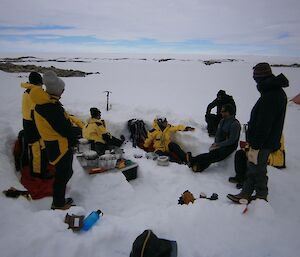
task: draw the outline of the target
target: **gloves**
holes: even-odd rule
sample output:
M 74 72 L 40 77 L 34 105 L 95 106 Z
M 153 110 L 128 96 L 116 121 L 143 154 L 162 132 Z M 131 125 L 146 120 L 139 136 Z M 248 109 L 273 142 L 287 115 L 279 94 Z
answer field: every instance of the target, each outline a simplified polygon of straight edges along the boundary
M 181 196 L 178 201 L 178 204 L 184 205 L 183 204 L 189 205 L 187 204 L 191 203 L 189 202 L 194 203 L 195 199 L 192 193 L 187 190 L 181 195 Z
M 258 161 L 258 158 L 259 150 L 252 149 L 251 146 L 248 153 L 248 161 L 256 165 L 257 165 Z
M 195 129 L 195 128 L 188 126 L 183 130 L 186 131 L 194 131 Z
M 24 196 L 27 200 L 31 200 L 31 197 L 28 191 L 17 190 L 16 188 L 12 187 L 9 189 L 2 192 L 8 197 L 13 198 L 18 198 L 20 196 Z

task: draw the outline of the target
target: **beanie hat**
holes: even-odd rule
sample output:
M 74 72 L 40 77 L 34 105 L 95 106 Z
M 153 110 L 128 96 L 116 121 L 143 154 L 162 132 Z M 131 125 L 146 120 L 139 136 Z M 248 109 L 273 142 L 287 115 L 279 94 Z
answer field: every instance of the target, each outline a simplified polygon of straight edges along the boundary
M 218 98 L 219 96 L 223 96 L 227 93 L 223 90 L 219 90 L 217 94 Z
M 90 107 L 90 113 L 93 119 L 94 118 L 95 118 L 101 115 L 101 111 L 97 108 L 96 107 L 92 107 L 91 109 Z
M 259 63 L 253 67 L 253 76 L 254 78 L 263 77 L 268 77 L 272 75 L 273 75 L 272 72 L 270 65 L 267 63 Z
M 63 80 L 57 77 L 56 73 L 52 71 L 47 71 L 43 76 L 43 81 L 46 88 L 46 92 L 47 92 L 52 95 L 59 96 L 62 94 L 65 87 L 65 84 Z
M 35 85 L 42 85 L 43 83 L 42 77 L 39 73 L 35 72 L 31 72 L 29 75 L 29 83 Z

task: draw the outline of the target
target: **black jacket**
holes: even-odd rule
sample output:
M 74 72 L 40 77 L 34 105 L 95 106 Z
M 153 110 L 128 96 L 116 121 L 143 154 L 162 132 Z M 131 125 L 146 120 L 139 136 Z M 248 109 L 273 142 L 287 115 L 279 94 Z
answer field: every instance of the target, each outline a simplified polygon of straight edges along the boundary
M 207 108 L 206 114 L 210 114 L 211 110 L 215 107 L 217 106 L 217 115 L 221 117 L 221 110 L 222 106 L 226 104 L 231 104 L 234 108 L 236 114 L 236 107 L 235 102 L 232 96 L 224 94 L 221 98 L 217 98 L 208 105 Z
M 286 77 L 282 74 L 275 77 L 274 75 L 268 78 L 257 84 L 257 89 L 262 94 L 254 106 L 251 112 L 250 120 L 248 126 L 247 139 L 250 145 L 254 149 L 269 149 L 273 151 L 277 150 L 280 146 L 280 140 L 283 128 L 286 110 L 287 100 L 287 96 L 282 88 L 290 86 Z

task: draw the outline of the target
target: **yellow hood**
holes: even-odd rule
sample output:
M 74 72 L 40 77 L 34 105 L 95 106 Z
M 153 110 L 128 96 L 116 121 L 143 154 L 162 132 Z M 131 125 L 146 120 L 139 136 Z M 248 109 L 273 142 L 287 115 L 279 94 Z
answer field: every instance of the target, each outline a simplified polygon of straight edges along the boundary
M 40 104 L 38 105 L 49 103 L 53 103 L 57 100 L 51 99 L 51 96 L 45 91 L 44 91 L 42 87 L 34 87 L 31 89 L 30 96 L 32 100 L 35 104 Z
M 34 85 L 30 83 L 26 82 L 27 83 L 21 83 L 21 88 L 30 89 L 34 88 L 35 87 L 40 87 L 41 89 L 41 86 Z

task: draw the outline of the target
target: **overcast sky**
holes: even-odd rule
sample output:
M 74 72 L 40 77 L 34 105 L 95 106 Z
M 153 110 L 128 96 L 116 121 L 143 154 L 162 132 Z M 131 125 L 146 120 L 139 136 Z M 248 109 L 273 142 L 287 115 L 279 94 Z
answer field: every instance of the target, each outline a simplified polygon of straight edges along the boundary
M 279 55 L 300 56 L 300 0 L 156 0 L 23 0 L 0 0 L 0 52 L 143 52 L 184 53 L 235 54 Z

